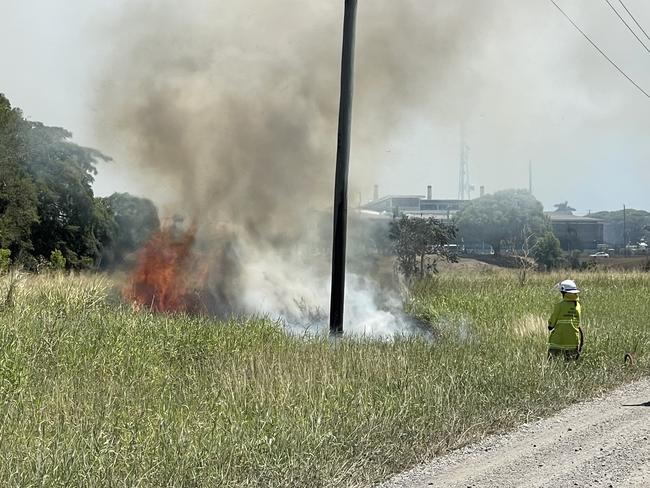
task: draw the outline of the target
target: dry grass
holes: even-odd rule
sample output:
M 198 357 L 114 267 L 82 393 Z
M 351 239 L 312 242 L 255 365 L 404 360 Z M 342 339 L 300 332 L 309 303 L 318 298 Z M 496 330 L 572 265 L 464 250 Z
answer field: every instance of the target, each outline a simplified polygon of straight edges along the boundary
M 438 453 L 551 412 L 648 372 L 649 364 L 644 347 L 650 337 L 649 274 L 590 273 L 574 276 L 583 290 L 587 343 L 579 363 L 546 362 L 544 322 L 557 296 L 550 289 L 563 275 L 533 275 L 523 288 L 514 273 L 492 271 L 437 277 L 418 286 L 406 308 L 441 331 L 437 344 L 407 339 L 389 343 L 346 340 L 331 343 L 325 338 L 301 339 L 286 336 L 275 324 L 261 320 L 214 321 L 204 318 L 157 316 L 116 303 L 108 280 L 95 277 L 23 277 L 14 287 L 12 305 L 0 312 L 0 483 L 4 486 L 274 486 L 364 486 Z M 636 368 L 624 367 L 623 354 L 636 349 Z M 10 280 L 0 281 L 0 300 L 6 296 Z

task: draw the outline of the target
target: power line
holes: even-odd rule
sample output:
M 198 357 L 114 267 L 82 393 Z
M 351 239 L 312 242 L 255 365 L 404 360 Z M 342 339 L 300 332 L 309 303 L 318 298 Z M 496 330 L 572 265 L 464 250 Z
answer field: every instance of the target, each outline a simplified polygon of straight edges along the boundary
M 648 34 L 643 28 L 630 11 L 625 5 L 622 0 L 619 0 L 620 4 L 621 4 L 628 14 L 634 21 L 635 23 L 647 38 L 650 40 L 650 36 Z
M 564 12 L 554 0 L 549 0 L 562 14 L 588 41 L 610 64 L 630 82 L 642 93 L 648 98 L 650 98 L 650 94 L 646 91 L 627 75 L 617 64 L 598 47 L 578 25 Z
M 643 41 L 636 33 L 627 22 L 620 14 L 611 3 L 610 0 L 605 0 L 605 1 L 627 28 L 634 36 L 648 53 L 650 53 L 650 49 L 647 47 Z

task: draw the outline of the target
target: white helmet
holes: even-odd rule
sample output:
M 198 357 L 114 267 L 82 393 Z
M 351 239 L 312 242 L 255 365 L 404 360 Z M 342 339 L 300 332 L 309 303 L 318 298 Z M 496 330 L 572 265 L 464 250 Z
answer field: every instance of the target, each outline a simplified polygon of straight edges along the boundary
M 563 293 L 571 293 L 576 294 L 580 293 L 580 291 L 573 280 L 569 280 L 567 279 L 559 283 L 558 288 L 559 286 L 559 291 Z

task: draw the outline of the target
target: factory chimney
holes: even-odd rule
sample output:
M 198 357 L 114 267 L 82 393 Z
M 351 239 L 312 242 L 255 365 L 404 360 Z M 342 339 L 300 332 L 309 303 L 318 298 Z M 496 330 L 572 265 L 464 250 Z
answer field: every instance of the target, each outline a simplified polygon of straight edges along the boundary
M 485 193 L 485 188 L 482 184 L 480 187 L 480 197 L 483 197 Z
M 432 198 L 432 187 L 433 186 L 429 185 L 427 187 L 427 200 L 431 200 Z

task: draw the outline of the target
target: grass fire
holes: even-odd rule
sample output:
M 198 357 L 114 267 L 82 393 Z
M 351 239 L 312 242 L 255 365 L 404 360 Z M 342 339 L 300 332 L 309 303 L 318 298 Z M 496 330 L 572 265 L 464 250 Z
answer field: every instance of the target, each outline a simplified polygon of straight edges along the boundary
M 147 307 L 158 312 L 187 312 L 196 313 L 200 311 L 200 292 L 204 289 L 206 277 L 205 264 L 202 265 L 194 254 L 193 245 L 195 241 L 196 227 L 192 226 L 188 230 L 180 231 L 171 226 L 167 226 L 155 234 L 151 238 L 137 254 L 136 264 L 129 276 L 123 291 L 124 297 L 138 307 Z
M 2 1 L 0 93 L 0 487 L 369 488 L 393 479 L 405 486 L 647 486 L 650 475 L 648 431 L 650 386 L 650 216 L 649 111 L 650 61 L 630 33 L 650 21 L 649 1 L 571 2 L 372 0 L 331 0 L 45 1 Z M 443 483 L 439 466 L 460 468 Z M 636 396 L 623 399 L 616 389 L 623 384 Z M 343 302 L 330 299 L 332 290 L 345 291 Z

